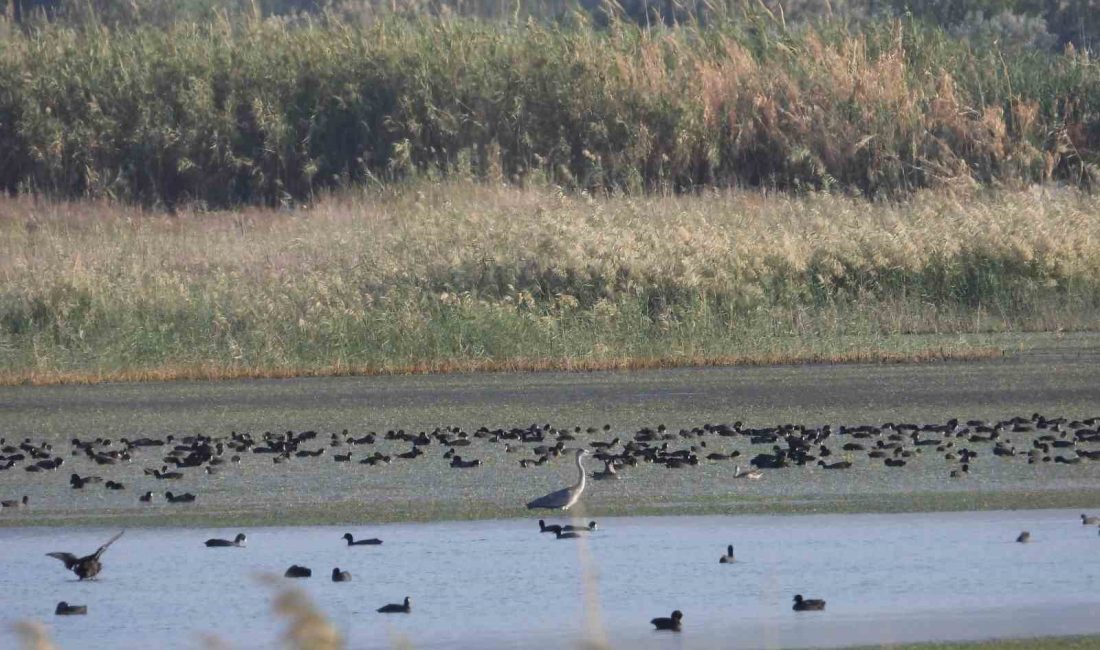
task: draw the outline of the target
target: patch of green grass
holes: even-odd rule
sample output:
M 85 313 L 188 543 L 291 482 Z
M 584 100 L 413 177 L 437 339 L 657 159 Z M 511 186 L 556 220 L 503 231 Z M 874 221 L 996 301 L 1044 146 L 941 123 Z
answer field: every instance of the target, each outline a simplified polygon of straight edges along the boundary
M 531 513 L 524 508 L 497 500 L 466 501 L 455 499 L 405 501 L 400 499 L 343 500 L 317 495 L 317 501 L 306 505 L 289 505 L 276 508 L 253 505 L 147 509 L 147 507 L 64 512 L 27 510 L 0 520 L 0 526 L 179 526 L 202 527 L 231 526 L 294 526 L 530 518 Z M 1100 489 L 1078 489 L 1074 490 L 1010 491 L 890 494 L 870 494 L 819 496 L 804 494 L 789 498 L 772 496 L 711 496 L 615 500 L 588 498 L 584 516 L 599 517 L 636 516 L 852 514 L 1072 508 L 1089 503 L 1100 503 Z

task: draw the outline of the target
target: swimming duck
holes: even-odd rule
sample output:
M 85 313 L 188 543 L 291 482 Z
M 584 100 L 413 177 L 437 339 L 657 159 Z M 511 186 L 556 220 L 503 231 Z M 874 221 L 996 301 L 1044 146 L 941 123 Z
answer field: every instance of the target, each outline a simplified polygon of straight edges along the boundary
M 727 554 L 720 557 L 720 563 L 735 563 L 735 558 L 732 545 L 728 545 L 727 550 Z
M 683 615 L 680 610 L 674 610 L 669 617 L 660 617 L 652 619 L 651 622 L 657 630 L 681 631 L 681 622 Z
M 347 540 L 347 546 L 370 545 L 379 545 L 383 543 L 380 539 L 375 538 L 356 540 L 355 541 L 351 533 L 345 533 L 341 538 Z
M 546 525 L 543 519 L 539 520 L 540 533 L 551 533 L 556 534 L 562 532 L 562 527 L 559 525 Z
M 187 503 L 194 502 L 196 498 L 194 494 L 186 493 L 179 495 L 174 495 L 170 491 L 165 494 L 169 503 Z
M 590 521 L 587 526 L 581 526 L 567 525 L 561 526 L 561 532 L 594 532 L 597 528 L 597 522 L 593 521 Z
M 95 578 L 102 569 L 99 559 L 108 547 L 124 534 L 124 530 L 113 537 L 100 547 L 93 554 L 79 558 L 68 552 L 53 552 L 45 554 L 60 560 L 65 563 L 66 569 L 72 570 L 80 580 Z
M 763 471 L 759 470 L 747 470 L 742 472 L 739 466 L 735 466 L 733 478 L 738 479 L 758 480 L 764 476 Z
M 337 567 L 332 570 L 331 578 L 333 582 L 345 582 L 353 580 L 350 572 L 346 571 L 342 571 Z
M 60 601 L 57 605 L 55 611 L 55 615 L 87 615 L 87 606 L 83 605 L 71 605 L 64 601 Z
M 1100 517 L 1094 516 L 1088 516 L 1085 514 L 1081 514 L 1082 524 L 1085 525 L 1095 525 L 1100 524 Z
M 802 595 L 794 595 L 794 604 L 792 609 L 795 611 L 820 611 L 825 609 L 826 601 L 819 599 L 804 599 Z
M 307 578 L 312 576 L 312 572 L 309 568 L 297 565 L 293 565 L 288 568 L 284 574 L 284 577 L 291 578 Z
M 8 500 L 0 501 L 0 505 L 4 508 L 20 508 L 28 506 L 28 496 L 24 495 L 21 499 L 17 500 Z
M 208 539 L 205 543 L 205 547 L 244 547 L 246 543 L 246 535 L 243 533 L 238 533 L 232 541 L 224 539 L 216 539 L 218 538 Z
M 121 483 L 109 480 L 105 484 L 106 489 L 113 490 L 122 490 L 126 487 Z
M 380 613 L 411 613 L 411 599 L 407 595 L 404 599 L 403 604 L 387 604 L 375 610 Z
M 1030 540 L 1030 531 L 1022 531 L 1016 539 L 1016 543 L 1028 543 Z
M 153 493 L 150 491 L 148 491 L 139 497 L 139 501 L 149 503 L 147 502 L 151 502 Z
M 948 475 L 952 478 L 961 478 L 967 476 L 969 472 L 969 464 L 963 463 L 959 469 L 952 470 Z
M 153 473 L 154 477 L 159 480 L 174 480 L 183 478 L 183 474 L 181 472 L 173 471 L 169 472 L 166 464 L 159 470 L 154 470 Z
M 102 477 L 94 476 L 80 477 L 77 473 L 72 473 L 70 477 L 70 484 L 73 489 L 82 489 L 86 484 L 102 482 Z

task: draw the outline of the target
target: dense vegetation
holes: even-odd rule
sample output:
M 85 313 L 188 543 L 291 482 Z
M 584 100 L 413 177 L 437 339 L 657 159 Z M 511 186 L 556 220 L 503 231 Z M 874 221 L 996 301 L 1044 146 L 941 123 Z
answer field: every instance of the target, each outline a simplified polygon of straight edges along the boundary
M 924 191 L 899 205 L 817 194 L 797 199 L 739 192 L 698 196 L 589 198 L 550 188 L 490 188 L 480 183 L 448 182 L 325 198 L 306 210 L 280 211 L 257 208 L 211 214 L 182 210 L 175 216 L 148 215 L 137 208 L 87 202 L 52 204 L 22 198 L 0 202 L 0 288 L 0 381 L 81 377 L 218 376 L 490 368 L 607 367 L 694 363 L 844 359 L 935 358 L 1004 343 L 1021 332 L 1088 330 L 1100 321 L 1100 199 L 1069 190 L 1030 190 L 960 198 Z
M 154 205 L 288 204 L 311 199 L 319 189 L 413 176 L 458 175 L 523 184 L 535 177 L 577 190 L 683 190 L 709 186 L 852 190 L 870 196 L 894 196 L 927 187 L 1022 184 L 1058 180 L 1089 187 L 1097 181 L 1100 146 L 1100 65 L 1083 50 L 1056 53 L 964 39 L 914 20 L 872 21 L 853 31 L 836 22 L 796 29 L 762 13 L 712 24 L 649 29 L 622 21 L 597 30 L 583 24 L 394 17 L 358 24 L 327 15 L 316 19 L 237 19 L 109 29 L 44 22 L 0 40 L 0 187 L 61 197 L 108 197 Z
M 603 27 L 613 20 L 627 20 L 643 25 L 711 24 L 761 13 L 790 26 L 837 21 L 857 27 L 872 21 L 906 16 L 943 28 L 964 39 L 992 37 L 1003 44 L 1059 48 L 1071 42 L 1078 48 L 1094 49 L 1100 44 L 1100 6 L 1093 0 L 607 0 L 372 0 L 5 0 L 8 14 L 21 25 L 46 19 L 77 24 L 92 22 L 108 26 L 163 25 L 183 21 L 209 20 L 216 16 L 249 14 L 263 16 L 328 15 L 358 22 L 387 14 L 477 17 L 484 19 L 567 21 L 578 12 Z
M 13 196 L 0 201 L 0 381 L 72 376 L 224 375 L 566 365 L 586 367 L 748 360 L 915 357 L 972 353 L 991 333 L 1095 329 L 1100 313 L 1096 185 L 1100 180 L 1100 66 L 1090 51 L 1094 20 L 1081 3 L 978 0 L 969 3 L 831 2 L 824 18 L 811 2 L 643 3 L 649 14 L 630 3 L 253 2 L 62 0 L 0 24 L 0 185 Z M 170 209 L 170 219 L 147 215 L 149 207 Z

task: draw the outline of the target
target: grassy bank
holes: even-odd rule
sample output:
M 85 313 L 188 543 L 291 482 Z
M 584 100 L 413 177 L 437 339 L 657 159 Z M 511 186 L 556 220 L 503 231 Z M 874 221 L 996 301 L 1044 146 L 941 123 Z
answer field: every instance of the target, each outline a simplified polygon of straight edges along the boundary
M 619 22 L 599 31 L 586 25 L 499 24 L 460 19 L 381 19 L 364 26 L 332 19 L 317 21 L 223 19 L 215 23 L 108 29 L 46 25 L 0 39 L 0 188 L 66 197 L 105 197 L 167 206 L 295 203 L 312 199 L 319 190 L 419 175 L 468 175 L 520 184 L 546 178 L 568 188 L 650 190 L 756 186 L 786 189 L 843 189 L 875 196 L 897 196 L 920 188 L 1026 184 L 1056 179 L 1079 185 L 1095 184 L 1100 143 L 1100 66 L 1086 54 L 1007 49 L 996 41 L 968 41 L 916 22 L 868 22 L 850 31 L 839 23 L 788 30 L 781 20 L 763 15 L 705 26 L 652 29 Z
M 893 650 L 1091 650 L 1100 646 L 1100 637 L 1090 636 L 1075 636 L 1071 637 L 1062 637 L 998 640 L 971 642 L 958 642 L 911 644 L 903 644 L 884 646 L 864 646 L 856 650 L 868 650 L 872 648 L 889 648 Z
M 697 196 L 593 199 L 546 189 L 491 188 L 472 182 L 340 194 L 297 212 L 250 209 L 228 213 L 181 212 L 171 217 L 105 203 L 53 203 L 21 198 L 0 201 L 0 377 L 4 382 L 373 373 L 440 370 L 641 367 L 716 363 L 821 360 L 914 360 L 1000 354 L 991 335 L 1004 332 L 1090 330 L 1100 321 L 1100 198 L 1051 188 L 967 196 L 925 192 L 902 204 L 871 203 L 825 195 L 796 198 L 725 192 Z
M 499 519 L 519 519 L 530 516 L 529 510 L 510 504 L 457 499 L 352 501 L 330 496 L 314 503 L 273 507 L 269 504 L 198 506 L 185 511 L 172 507 L 157 508 L 133 507 L 101 508 L 93 511 L 57 509 L 43 512 L 27 511 L 0 519 L 0 527 L 50 526 L 185 527 L 300 526 L 422 522 Z M 944 512 L 992 510 L 1023 510 L 1079 507 L 1100 503 L 1100 490 L 1079 488 L 1074 490 L 991 491 L 981 492 L 938 492 L 899 494 L 834 495 L 823 497 L 801 494 L 795 497 L 718 495 L 659 502 L 633 500 L 609 501 L 588 509 L 586 516 L 610 517 L 627 516 L 786 515 Z

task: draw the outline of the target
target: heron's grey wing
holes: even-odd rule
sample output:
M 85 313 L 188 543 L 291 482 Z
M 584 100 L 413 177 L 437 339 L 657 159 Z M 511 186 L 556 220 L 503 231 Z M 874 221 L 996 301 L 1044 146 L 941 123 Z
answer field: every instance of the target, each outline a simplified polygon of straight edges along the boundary
M 65 552 L 53 552 L 45 554 L 46 555 L 60 560 L 65 563 L 67 569 L 70 569 L 79 562 L 79 559 L 73 554 Z
M 531 501 L 527 504 L 527 509 L 542 508 L 560 508 L 567 504 L 571 496 L 569 488 L 564 488 L 551 493 Z
M 98 559 L 108 547 L 124 534 L 125 531 L 121 531 L 98 549 L 94 555 L 95 558 Z

